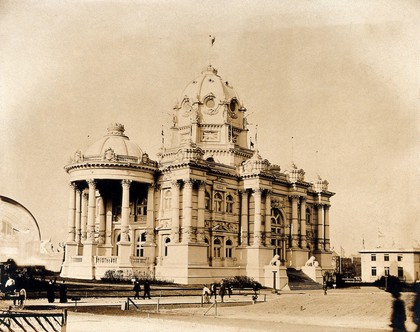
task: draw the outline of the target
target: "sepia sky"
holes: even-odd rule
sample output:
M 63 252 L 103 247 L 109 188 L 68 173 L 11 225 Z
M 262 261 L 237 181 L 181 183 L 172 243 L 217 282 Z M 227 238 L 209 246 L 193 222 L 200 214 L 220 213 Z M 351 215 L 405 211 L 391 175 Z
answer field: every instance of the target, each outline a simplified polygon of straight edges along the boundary
M 125 125 L 127 135 L 154 159 L 161 143 L 161 124 L 167 130 L 170 123 L 170 112 L 187 84 L 211 61 L 223 78 L 233 85 L 250 114 L 248 122 L 258 126 L 258 147 L 262 156 L 285 171 L 292 161 L 305 170 L 307 182 L 315 180 L 317 174 L 330 182 L 329 189 L 334 192 L 330 214 L 332 246 L 339 252 L 341 245 L 348 255 L 366 247 L 420 247 L 420 183 L 419 168 L 420 134 L 420 1 L 291 1 L 35 1 L 3 1 L 0 6 L 0 194 L 14 199 L 29 209 L 38 221 L 43 239 L 65 241 L 68 209 L 68 177 L 63 168 L 77 149 L 83 149 L 105 134 L 108 123 L 119 122 Z M 217 36 L 210 54 L 208 35 Z

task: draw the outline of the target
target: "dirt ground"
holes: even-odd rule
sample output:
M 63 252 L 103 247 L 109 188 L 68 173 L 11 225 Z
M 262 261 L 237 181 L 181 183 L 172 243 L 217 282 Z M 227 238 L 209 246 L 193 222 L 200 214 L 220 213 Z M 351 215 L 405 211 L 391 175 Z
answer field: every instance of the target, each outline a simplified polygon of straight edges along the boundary
M 122 310 L 120 305 L 125 299 L 113 299 L 114 303 L 104 303 L 107 299 L 87 299 L 84 306 L 80 306 L 78 312 L 74 312 L 74 307 L 69 307 L 68 324 L 67 332 L 98 331 L 104 332 L 111 331 L 193 331 L 199 330 L 249 332 L 254 331 L 349 331 L 377 331 L 392 330 L 389 326 L 392 307 L 392 298 L 390 294 L 373 287 L 357 289 L 345 289 L 329 290 L 327 296 L 321 291 L 308 291 L 302 292 L 292 291 L 273 294 L 266 292 L 266 302 L 252 303 L 250 296 L 241 298 L 249 299 L 248 304 L 227 305 L 237 299 L 226 299 L 227 304 L 218 306 L 216 316 L 215 309 L 207 305 L 161 306 L 158 314 L 153 303 L 157 299 L 147 300 L 141 303 L 140 310 Z M 412 322 L 412 314 L 411 309 L 415 293 L 402 293 L 402 299 L 405 303 L 407 316 L 406 326 L 409 331 L 415 331 L 415 326 Z M 34 306 L 41 300 L 32 300 Z M 104 306 L 107 304 L 115 306 Z

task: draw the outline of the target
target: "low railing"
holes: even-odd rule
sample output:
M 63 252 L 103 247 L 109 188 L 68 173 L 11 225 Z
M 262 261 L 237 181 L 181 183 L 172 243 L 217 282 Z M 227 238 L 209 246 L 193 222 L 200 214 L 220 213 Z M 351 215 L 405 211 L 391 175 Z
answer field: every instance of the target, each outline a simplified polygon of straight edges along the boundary
M 148 257 L 137 257 L 133 256 L 129 259 L 131 259 L 131 263 L 134 265 L 137 265 L 146 264 L 148 260 Z
M 95 256 L 95 261 L 96 265 L 117 265 L 118 261 L 118 256 Z

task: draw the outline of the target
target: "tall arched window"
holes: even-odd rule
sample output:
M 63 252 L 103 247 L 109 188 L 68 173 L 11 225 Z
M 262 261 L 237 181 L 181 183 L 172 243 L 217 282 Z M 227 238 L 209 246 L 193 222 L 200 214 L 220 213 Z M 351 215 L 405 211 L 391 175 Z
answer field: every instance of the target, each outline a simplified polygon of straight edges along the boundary
M 222 212 L 223 210 L 223 198 L 221 194 L 220 193 L 216 193 L 214 196 L 215 211 L 218 212 Z
M 205 194 L 205 208 L 206 210 L 210 210 L 211 208 L 210 202 L 211 202 L 210 198 L 210 194 L 206 191 Z
M 210 247 L 208 238 L 205 238 L 204 241 L 207 246 L 207 258 L 210 258 L 211 254 L 210 256 Z
M 274 208 L 271 213 L 271 244 L 274 248 L 273 251 L 273 255 L 279 255 L 280 259 L 283 260 L 285 253 L 284 249 L 286 244 L 285 243 L 286 240 L 284 230 L 284 221 L 282 215 L 278 209 Z
M 168 256 L 168 243 L 169 245 L 171 241 L 170 238 L 166 238 L 165 243 L 164 252 L 164 256 Z
M 306 211 L 306 224 L 308 224 L 308 226 L 311 222 L 311 212 L 309 208 L 307 208 Z
M 226 212 L 229 213 L 233 213 L 233 197 L 230 195 L 229 194 L 226 198 Z
M 116 236 L 115 241 L 115 255 L 118 256 L 119 252 L 119 246 L 118 244 L 121 240 L 121 233 L 120 233 Z
M 220 258 L 221 256 L 221 243 L 220 239 L 216 238 L 218 239 L 215 239 L 213 243 L 214 255 L 215 258 Z
M 136 246 L 136 256 L 139 257 L 144 257 L 144 248 L 143 246 L 146 241 L 146 233 L 142 233 L 137 237 Z
M 232 242 L 231 240 L 227 240 L 225 245 L 226 247 L 226 256 L 227 258 L 231 258 L 232 256 Z
M 170 209 L 171 207 L 171 191 L 169 189 L 164 192 L 164 209 Z

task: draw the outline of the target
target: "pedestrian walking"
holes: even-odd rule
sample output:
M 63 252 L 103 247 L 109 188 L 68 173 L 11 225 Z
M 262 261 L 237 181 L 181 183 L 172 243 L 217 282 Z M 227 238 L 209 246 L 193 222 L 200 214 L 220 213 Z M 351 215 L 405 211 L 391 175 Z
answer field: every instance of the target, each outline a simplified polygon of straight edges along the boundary
M 48 283 L 47 288 L 47 298 L 49 303 L 53 303 L 55 300 L 55 292 L 54 288 L 55 284 L 51 279 Z
M 233 293 L 233 287 L 231 283 L 228 283 L 227 288 L 229 299 Z
M 67 286 L 65 285 L 65 281 L 63 280 L 59 287 L 60 304 L 61 303 L 67 303 Z
M 217 287 L 216 283 L 212 283 L 210 287 L 211 292 L 210 299 L 214 294 L 214 298 L 216 301 L 217 295 Z
M 226 293 L 226 288 L 223 282 L 223 280 L 220 285 L 219 293 L 221 300 L 222 304 L 224 301 L 224 297 Z
M 205 303 L 209 303 L 210 301 L 210 296 L 211 292 L 209 288 L 205 285 L 204 285 L 202 293 L 203 301 Z
M 140 299 L 141 286 L 139 281 L 138 280 L 137 278 L 134 283 L 133 290 L 135 292 L 134 299 Z
M 393 330 L 391 331 L 396 332 L 405 332 L 407 331 L 405 326 L 406 316 L 405 305 L 404 301 L 400 298 L 401 295 L 399 291 L 395 291 L 391 293 L 394 298 L 392 309 L 391 323 L 390 326 Z
M 323 284 L 324 295 L 327 295 L 327 284 L 325 281 Z
M 259 285 L 255 282 L 254 281 L 253 287 L 254 295 L 257 296 L 259 295 L 257 293 L 259 289 Z
M 145 299 L 147 295 L 148 299 L 151 299 L 150 293 L 150 289 L 151 290 L 149 281 L 146 280 L 144 284 L 144 290 L 143 299 Z

